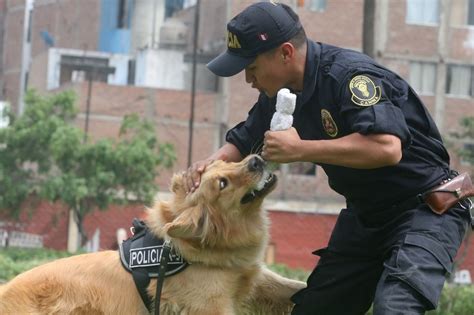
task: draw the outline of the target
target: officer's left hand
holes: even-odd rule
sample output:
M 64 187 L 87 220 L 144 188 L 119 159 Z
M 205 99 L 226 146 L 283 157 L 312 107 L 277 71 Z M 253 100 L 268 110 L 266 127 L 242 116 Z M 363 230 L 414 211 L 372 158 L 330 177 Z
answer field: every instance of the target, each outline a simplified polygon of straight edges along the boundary
M 269 131 L 265 132 L 264 137 L 264 144 L 262 150 L 261 156 L 266 160 L 281 163 L 286 163 L 298 161 L 300 160 L 301 152 L 299 152 L 300 145 L 302 141 L 294 127 L 290 127 L 292 128 L 286 130 L 280 131 Z

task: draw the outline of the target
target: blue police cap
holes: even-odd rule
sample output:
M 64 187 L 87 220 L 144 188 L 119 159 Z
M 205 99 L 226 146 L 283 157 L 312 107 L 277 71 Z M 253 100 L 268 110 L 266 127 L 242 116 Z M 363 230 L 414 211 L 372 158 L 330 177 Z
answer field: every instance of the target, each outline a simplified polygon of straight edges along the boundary
M 288 6 L 284 4 L 269 2 L 259 2 L 249 6 L 231 20 L 227 25 L 227 50 L 209 62 L 207 66 L 214 74 L 225 77 L 232 76 L 238 73 L 254 61 L 258 54 L 268 51 L 289 40 L 301 30 L 302 26 L 296 13 Z

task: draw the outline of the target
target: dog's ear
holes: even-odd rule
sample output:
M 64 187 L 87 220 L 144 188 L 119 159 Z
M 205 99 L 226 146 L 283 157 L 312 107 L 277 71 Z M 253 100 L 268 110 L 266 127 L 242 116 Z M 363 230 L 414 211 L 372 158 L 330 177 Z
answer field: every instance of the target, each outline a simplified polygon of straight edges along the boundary
M 177 217 L 171 222 L 165 225 L 165 230 L 168 235 L 173 238 L 179 238 L 186 239 L 199 237 L 202 232 L 203 212 L 201 208 L 197 206 L 188 209 L 184 211 Z

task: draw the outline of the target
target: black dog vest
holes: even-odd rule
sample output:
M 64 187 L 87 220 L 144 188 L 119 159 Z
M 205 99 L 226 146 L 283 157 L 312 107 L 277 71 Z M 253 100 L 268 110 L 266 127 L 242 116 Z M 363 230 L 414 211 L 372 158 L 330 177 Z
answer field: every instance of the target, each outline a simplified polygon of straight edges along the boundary
M 142 299 L 148 310 L 151 310 L 151 300 L 146 291 L 151 278 L 157 278 L 158 276 L 163 248 L 164 240 L 155 237 L 149 230 L 144 222 L 134 218 L 133 223 L 134 235 L 120 244 L 119 248 L 121 263 L 127 271 L 131 272 L 136 286 Z M 189 264 L 177 253 L 172 248 L 169 253 L 168 262 L 166 268 L 165 276 L 171 276 L 185 269 Z M 156 299 L 161 298 L 157 295 Z

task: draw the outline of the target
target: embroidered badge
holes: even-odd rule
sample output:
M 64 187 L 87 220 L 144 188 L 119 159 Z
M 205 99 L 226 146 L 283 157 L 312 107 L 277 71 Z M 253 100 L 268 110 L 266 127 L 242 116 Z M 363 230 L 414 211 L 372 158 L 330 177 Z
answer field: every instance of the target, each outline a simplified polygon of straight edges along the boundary
M 140 267 L 155 266 L 159 265 L 163 248 L 163 245 L 153 246 L 141 248 L 136 248 L 130 249 L 130 260 L 129 265 L 131 269 Z M 174 251 L 172 250 L 169 255 L 168 265 L 180 264 L 184 264 L 183 258 Z
M 371 106 L 376 104 L 380 100 L 381 96 L 381 90 L 379 86 L 375 86 L 374 82 L 367 76 L 363 75 L 360 75 L 353 77 L 349 84 L 349 88 L 352 95 L 351 99 L 354 104 L 361 106 Z
M 322 109 L 321 111 L 321 115 L 323 127 L 326 133 L 331 137 L 335 137 L 338 133 L 338 129 L 336 124 L 329 111 Z
M 241 45 L 236 35 L 228 31 L 227 34 L 227 46 L 230 48 L 232 48 L 236 49 L 241 48 Z

